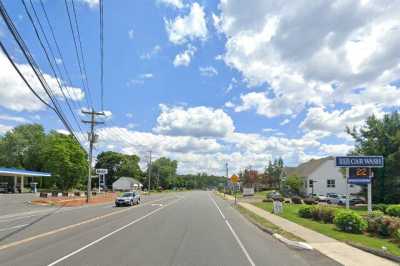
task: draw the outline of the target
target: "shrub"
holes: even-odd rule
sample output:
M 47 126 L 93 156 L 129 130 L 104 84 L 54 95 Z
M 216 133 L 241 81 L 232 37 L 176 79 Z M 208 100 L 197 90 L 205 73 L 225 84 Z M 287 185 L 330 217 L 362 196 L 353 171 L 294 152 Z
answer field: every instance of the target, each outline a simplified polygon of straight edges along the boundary
M 398 217 L 400 217 L 400 205 L 392 205 L 388 207 L 387 206 L 386 213 L 387 214 L 391 216 Z
M 400 229 L 397 229 L 394 234 L 393 237 L 397 242 L 400 242 Z
M 298 215 L 303 218 L 312 218 L 313 209 L 316 207 L 312 206 L 301 206 L 298 211 Z
M 324 207 L 320 208 L 320 219 L 325 223 L 333 223 L 333 221 L 335 217 L 337 210 L 336 208 L 328 207 Z
M 378 229 L 384 214 L 382 211 L 378 210 L 377 210 L 370 213 L 365 217 L 367 222 L 367 231 L 371 233 L 378 233 Z
M 266 198 L 266 199 L 261 200 L 264 202 L 272 202 L 274 201 L 270 198 Z
M 284 202 L 284 203 L 289 204 L 292 202 L 288 199 L 287 198 Z
M 321 207 L 319 206 L 314 206 L 313 210 L 312 208 L 312 214 L 311 212 L 312 218 L 313 220 L 320 221 L 321 219 Z
M 396 233 L 399 228 L 400 230 L 400 219 L 395 217 L 385 216 L 384 216 L 379 220 L 378 221 L 378 226 L 377 231 L 380 235 L 385 236 L 392 236 Z
M 294 197 L 292 197 L 291 200 L 293 204 L 302 204 L 302 199 L 300 197 L 296 196 Z
M 304 203 L 308 205 L 317 204 L 318 202 L 313 198 L 307 198 L 303 200 Z
M 337 228 L 343 231 L 347 232 L 356 233 L 360 233 L 364 230 L 365 230 L 367 226 L 367 222 L 358 214 L 352 211 L 344 210 L 340 211 L 338 211 L 333 221 Z
M 380 212 L 386 213 L 386 209 L 387 209 L 389 205 L 385 204 L 375 204 L 377 205 L 373 205 L 373 209 L 374 211 L 377 210 L 382 211 Z

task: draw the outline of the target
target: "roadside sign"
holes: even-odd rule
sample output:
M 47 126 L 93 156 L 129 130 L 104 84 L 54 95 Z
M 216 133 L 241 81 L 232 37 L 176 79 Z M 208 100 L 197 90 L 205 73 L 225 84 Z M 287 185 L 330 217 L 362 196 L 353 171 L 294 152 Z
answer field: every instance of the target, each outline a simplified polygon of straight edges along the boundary
M 354 167 L 350 168 L 349 167 L 349 172 L 348 183 L 351 184 L 367 184 L 371 182 L 371 168 L 365 167 L 352 168 Z
M 232 183 L 236 184 L 237 183 L 239 182 L 239 177 L 236 175 L 232 175 L 230 179 Z
M 108 174 L 108 169 L 96 169 L 96 174 L 104 174 L 102 175 Z
M 349 168 L 356 167 L 363 167 L 378 168 L 382 168 L 384 165 L 384 160 L 383 156 L 339 156 L 337 157 L 336 158 L 336 166 L 339 167 L 351 167 Z

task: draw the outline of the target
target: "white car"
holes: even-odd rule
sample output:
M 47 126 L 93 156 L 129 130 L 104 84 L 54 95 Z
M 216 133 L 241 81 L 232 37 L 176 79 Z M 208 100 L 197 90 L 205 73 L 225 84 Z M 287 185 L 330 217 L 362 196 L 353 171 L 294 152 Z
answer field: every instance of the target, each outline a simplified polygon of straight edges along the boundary
M 346 196 L 344 195 L 339 195 L 335 193 L 329 193 L 327 194 L 328 200 L 327 198 L 327 203 L 331 204 L 344 205 L 346 204 Z
M 140 196 L 138 192 L 126 192 L 121 196 L 116 198 L 115 202 L 115 206 L 117 207 L 122 206 L 132 206 L 136 204 L 140 204 Z

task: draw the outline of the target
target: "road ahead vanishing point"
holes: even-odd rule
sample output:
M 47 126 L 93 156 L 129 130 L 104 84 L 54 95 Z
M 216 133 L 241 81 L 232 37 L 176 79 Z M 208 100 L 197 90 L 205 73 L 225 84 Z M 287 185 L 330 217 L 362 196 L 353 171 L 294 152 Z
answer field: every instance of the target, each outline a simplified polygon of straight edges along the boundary
M 212 192 L 192 192 L 175 194 L 153 195 L 144 199 L 142 204 L 134 207 L 116 208 L 110 204 L 85 207 L 81 208 L 40 210 L 36 213 L 19 214 L 0 218 L 0 265 L 150 265 L 158 266 L 167 265 L 272 265 L 338 265 L 315 251 L 301 251 L 289 248 L 275 239 L 261 231 L 242 217 L 230 204 L 211 193 Z

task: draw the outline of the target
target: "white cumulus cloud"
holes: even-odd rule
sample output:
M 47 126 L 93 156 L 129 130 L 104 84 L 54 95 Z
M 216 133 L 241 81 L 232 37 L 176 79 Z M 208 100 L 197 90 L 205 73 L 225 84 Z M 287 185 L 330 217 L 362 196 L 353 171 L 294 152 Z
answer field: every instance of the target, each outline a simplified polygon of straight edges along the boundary
M 182 66 L 189 66 L 190 62 L 191 62 L 192 58 L 197 50 L 196 48 L 190 45 L 189 44 L 188 48 L 181 53 L 176 55 L 175 60 L 174 58 L 173 64 L 175 67 Z
M 203 7 L 196 2 L 191 5 L 190 12 L 187 16 L 179 16 L 172 20 L 165 19 L 165 25 L 169 40 L 175 44 L 182 44 L 190 40 L 199 39 L 204 40 L 207 38 L 208 32 L 206 22 L 205 13 Z
M 222 110 L 203 106 L 189 108 L 185 109 L 181 107 L 169 107 L 165 105 L 160 105 L 161 109 L 161 113 L 157 119 L 157 124 L 154 130 L 155 132 L 168 135 L 207 137 L 223 137 L 233 132 L 235 128 L 231 117 Z

